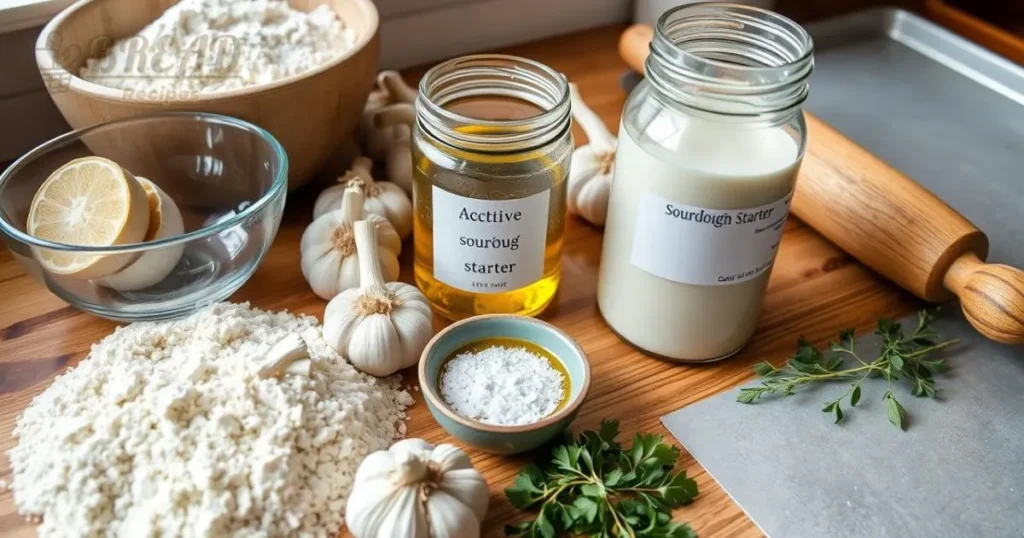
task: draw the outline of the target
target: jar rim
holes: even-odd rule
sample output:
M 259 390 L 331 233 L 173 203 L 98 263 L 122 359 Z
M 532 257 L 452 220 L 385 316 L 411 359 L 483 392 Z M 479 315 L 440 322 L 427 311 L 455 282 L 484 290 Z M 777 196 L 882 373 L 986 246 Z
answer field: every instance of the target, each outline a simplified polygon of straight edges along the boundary
M 645 68 L 646 74 L 655 86 L 674 100 L 688 106 L 714 113 L 733 115 L 757 115 L 788 110 L 798 106 L 806 99 L 809 78 L 813 70 L 814 41 L 803 27 L 785 16 L 755 6 L 722 2 L 703 2 L 682 5 L 667 11 L 658 19 Z
M 528 58 L 499 54 L 478 54 L 454 58 L 435 65 L 420 80 L 416 107 L 417 123 L 420 128 L 438 140 L 461 149 L 489 152 L 522 151 L 549 143 L 569 128 L 570 108 L 569 86 L 565 75 L 546 65 Z M 455 112 L 444 106 L 450 102 L 466 96 L 498 96 L 515 98 L 536 105 L 543 112 L 523 118 L 507 120 L 493 120 L 476 118 Z
M 671 37 L 667 35 L 666 29 L 671 18 L 685 11 L 693 11 L 698 8 L 712 8 L 737 17 L 748 17 L 754 14 L 779 22 L 787 26 L 791 36 L 802 41 L 802 50 L 800 55 L 783 64 L 771 66 L 767 65 L 751 66 L 722 61 L 692 53 L 678 47 L 674 47 L 679 55 L 691 58 L 695 61 L 732 69 L 756 73 L 757 71 L 769 72 L 788 65 L 799 64 L 812 58 L 814 52 L 813 39 L 804 28 L 787 17 L 770 10 L 750 5 L 726 2 L 698 2 L 677 6 L 667 11 L 660 16 L 656 24 L 655 33 L 672 45 Z M 653 53 L 654 43 L 652 39 L 651 47 Z

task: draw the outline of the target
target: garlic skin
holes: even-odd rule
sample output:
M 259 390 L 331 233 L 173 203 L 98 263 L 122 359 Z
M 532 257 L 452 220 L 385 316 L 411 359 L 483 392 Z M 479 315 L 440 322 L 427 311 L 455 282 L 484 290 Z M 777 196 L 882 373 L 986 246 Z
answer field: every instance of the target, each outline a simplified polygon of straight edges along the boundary
M 374 181 L 371 174 L 372 161 L 363 155 L 354 160 L 351 170 L 339 180 L 339 184 L 325 189 L 318 197 L 314 206 L 314 219 L 318 218 L 329 211 L 338 208 L 346 188 L 354 181 L 361 183 L 364 195 L 364 211 L 369 214 L 377 215 L 386 218 L 392 225 L 403 240 L 412 234 L 412 204 L 408 196 L 402 188 L 392 183 Z
M 484 478 L 474 467 L 466 454 L 450 444 L 433 446 L 420 439 L 406 439 L 397 442 L 387 450 L 374 452 L 362 461 L 354 477 L 354 485 L 345 510 L 346 525 L 355 538 L 478 538 L 489 501 L 488 487 Z
M 386 280 L 396 280 L 400 270 L 397 256 L 401 250 L 401 239 L 388 221 L 378 215 L 366 215 L 363 209 L 364 202 L 361 188 L 357 185 L 352 185 L 345 190 L 340 209 L 325 213 L 311 223 L 303 234 L 300 245 L 300 262 L 303 275 L 314 292 L 323 299 L 330 300 L 343 291 L 360 285 L 360 273 L 353 225 L 358 221 L 366 220 L 379 229 L 375 240 L 381 245 L 378 258 L 379 268 Z
M 324 314 L 323 335 L 328 344 L 345 357 L 359 370 L 381 378 L 417 363 L 420 355 L 433 333 L 432 316 L 428 301 L 415 286 L 398 282 L 385 283 L 378 260 L 378 247 L 377 230 L 370 221 L 355 222 L 355 236 L 360 275 L 360 287 L 341 292 L 328 303 Z
M 395 71 L 382 71 L 377 76 L 376 87 L 371 93 L 365 106 L 357 132 L 359 142 L 363 152 L 375 160 L 382 161 L 386 158 L 389 149 L 393 144 L 397 134 L 393 128 L 376 125 L 373 118 L 375 112 L 385 106 L 396 103 L 412 103 L 416 99 L 417 91 L 406 84 L 399 73 Z
M 412 193 L 413 168 L 411 146 L 412 126 L 415 122 L 415 107 L 411 104 L 400 103 L 381 107 L 373 116 L 374 124 L 382 128 L 392 128 L 395 134 L 386 156 L 385 163 L 387 179 L 405 190 L 408 195 Z
M 576 85 L 570 84 L 570 94 L 572 115 L 588 137 L 588 144 L 575 149 L 571 158 L 567 200 L 568 212 L 578 215 L 594 225 L 601 226 L 605 224 L 610 194 L 617 141 L 597 115 L 584 103 Z
M 178 244 L 147 251 L 126 267 L 116 273 L 96 281 L 99 285 L 119 291 L 131 291 L 143 289 L 163 281 L 176 266 L 184 251 L 184 244 Z M 150 225 L 144 240 L 148 242 L 184 234 L 183 218 L 177 205 L 163 190 L 146 178 L 136 177 L 146 192 L 150 210 Z

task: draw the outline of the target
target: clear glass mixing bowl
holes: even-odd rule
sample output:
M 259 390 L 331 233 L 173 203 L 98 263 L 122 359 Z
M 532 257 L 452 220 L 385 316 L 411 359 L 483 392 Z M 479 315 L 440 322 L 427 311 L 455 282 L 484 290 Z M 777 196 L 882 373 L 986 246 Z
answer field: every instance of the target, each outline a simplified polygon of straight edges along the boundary
M 184 316 L 208 304 L 228 298 L 253 274 L 275 237 L 284 207 L 287 189 L 288 159 L 281 145 L 266 130 L 244 121 L 214 114 L 168 112 L 112 121 L 62 135 L 27 153 L 0 175 L 0 234 L 27 272 L 72 306 L 117 321 L 155 320 Z M 147 242 L 109 247 L 87 247 L 40 240 L 25 233 L 32 198 L 42 183 L 56 169 L 75 158 L 91 155 L 109 158 L 138 177 L 146 177 L 166 193 L 181 212 L 184 233 Z M 38 261 L 39 254 L 46 250 L 97 256 L 123 256 L 129 269 L 137 260 L 146 265 L 157 259 L 158 281 L 141 286 L 110 286 L 110 275 L 91 279 L 54 273 Z

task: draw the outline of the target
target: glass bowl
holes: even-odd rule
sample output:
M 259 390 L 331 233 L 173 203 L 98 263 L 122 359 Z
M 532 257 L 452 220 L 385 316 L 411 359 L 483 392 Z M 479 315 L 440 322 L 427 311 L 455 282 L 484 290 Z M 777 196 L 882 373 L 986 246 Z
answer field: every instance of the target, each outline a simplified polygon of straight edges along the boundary
M 156 320 L 185 316 L 209 304 L 226 299 L 252 275 L 272 243 L 281 219 L 287 191 L 288 159 L 280 143 L 264 129 L 244 121 L 216 114 L 166 112 L 112 121 L 62 135 L 25 154 L 0 175 L 0 234 L 28 273 L 45 284 L 50 291 L 73 306 L 102 317 L 120 321 Z M 136 176 L 150 180 L 171 199 L 180 213 L 183 233 L 140 243 L 103 247 L 91 247 L 58 243 L 31 237 L 25 230 L 33 195 L 52 172 L 72 159 L 92 155 L 109 158 Z M 39 262 L 39 255 L 47 250 L 89 256 L 120 256 L 125 262 L 116 273 L 90 278 L 55 273 Z M 130 269 L 135 275 L 125 278 Z

